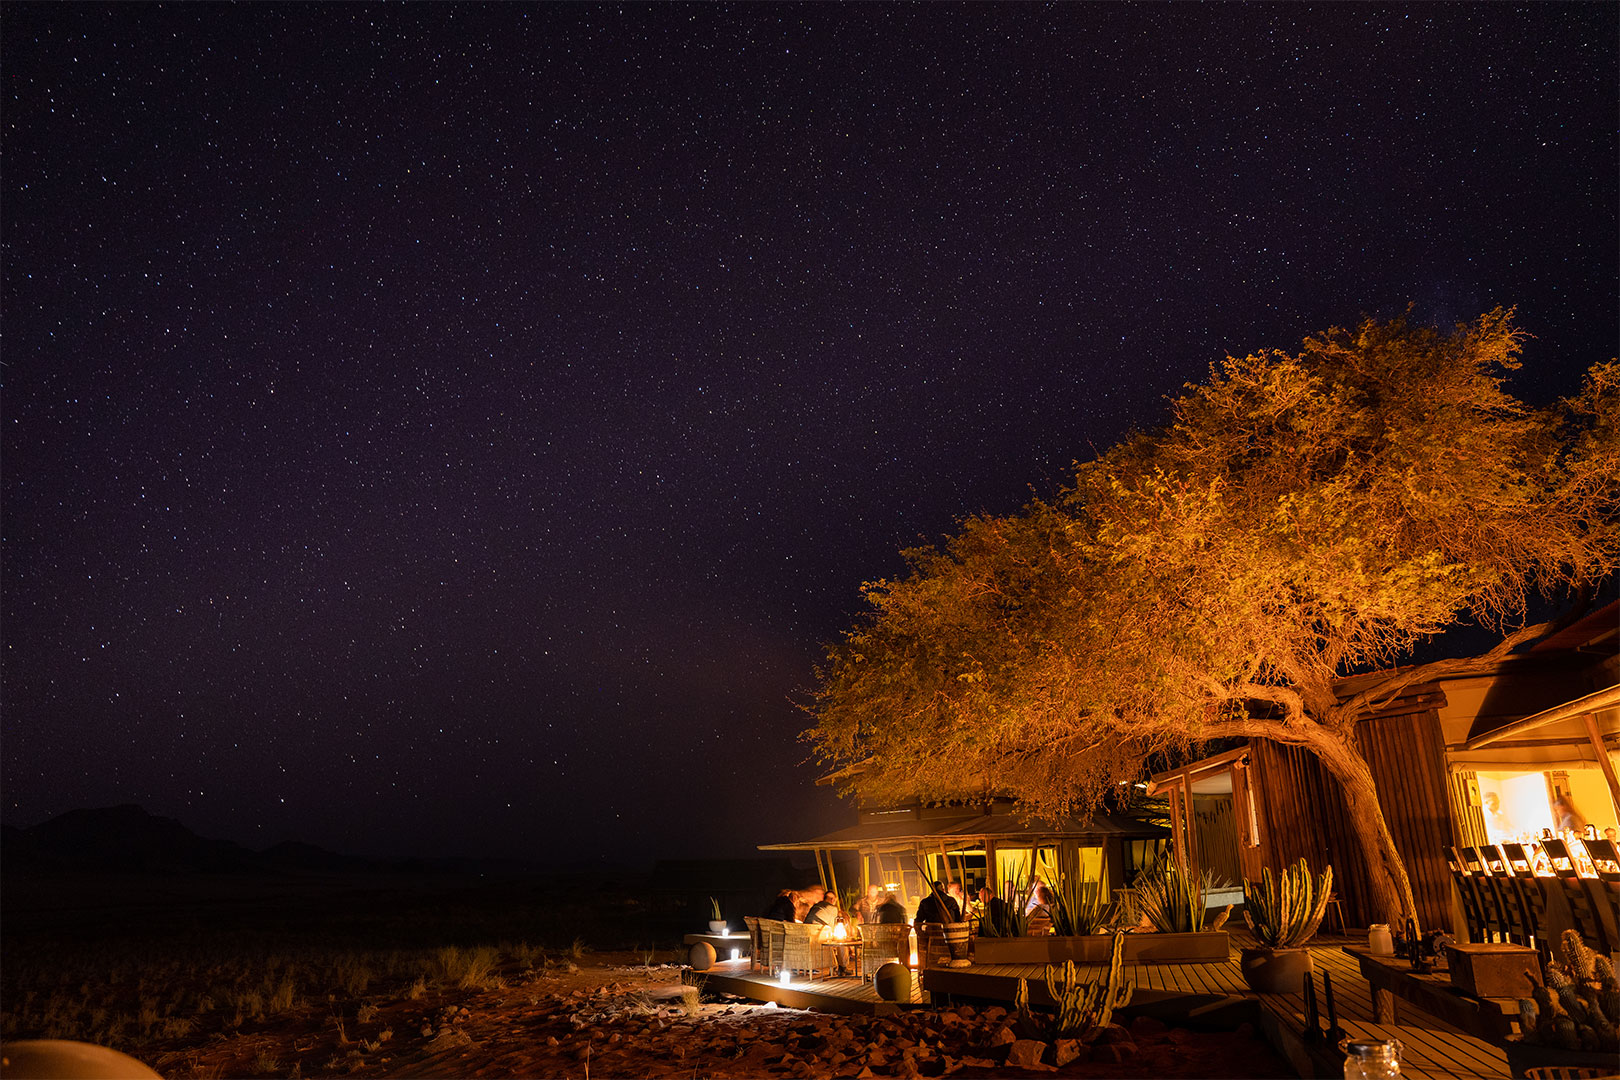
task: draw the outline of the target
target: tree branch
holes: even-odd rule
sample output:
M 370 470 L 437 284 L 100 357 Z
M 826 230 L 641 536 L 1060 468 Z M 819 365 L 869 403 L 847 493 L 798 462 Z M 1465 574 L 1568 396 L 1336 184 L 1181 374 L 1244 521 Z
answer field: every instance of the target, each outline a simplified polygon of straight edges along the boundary
M 1415 684 L 1485 669 L 1502 660 L 1519 645 L 1539 638 L 1561 628 L 1562 620 L 1554 620 L 1525 627 L 1509 635 L 1485 654 L 1473 657 L 1440 660 L 1393 673 L 1390 678 L 1374 685 L 1341 702 L 1333 711 L 1340 716 L 1354 719 L 1367 712 L 1375 712 L 1391 703 L 1407 688 Z

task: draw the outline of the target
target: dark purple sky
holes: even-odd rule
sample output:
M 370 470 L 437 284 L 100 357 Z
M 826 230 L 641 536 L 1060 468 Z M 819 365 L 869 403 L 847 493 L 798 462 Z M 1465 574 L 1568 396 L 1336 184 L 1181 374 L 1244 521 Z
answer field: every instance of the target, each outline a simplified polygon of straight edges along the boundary
M 813 781 L 791 696 L 809 685 L 819 649 L 859 608 L 859 582 L 896 571 L 898 548 L 1061 481 L 1069 461 L 1163 417 L 1163 398 L 1228 351 L 1294 346 L 1305 332 L 1403 309 L 1447 323 L 1511 303 L 1534 335 L 1516 388 L 1538 401 L 1572 391 L 1585 366 L 1616 351 L 1616 7 L 1612 4 L 1072 6 L 148 6 L 7 3 L 3 30 L 3 775 L 5 819 L 25 826 L 72 807 L 128 801 L 255 847 L 294 837 L 352 852 L 614 858 L 735 854 L 837 825 L 845 811 Z

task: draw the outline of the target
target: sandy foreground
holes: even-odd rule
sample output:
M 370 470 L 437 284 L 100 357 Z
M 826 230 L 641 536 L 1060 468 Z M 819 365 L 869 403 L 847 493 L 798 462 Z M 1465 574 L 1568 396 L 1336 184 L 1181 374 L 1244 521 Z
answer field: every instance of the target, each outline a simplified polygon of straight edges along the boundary
M 570 1077 L 859 1077 L 895 1076 L 1286 1077 L 1294 1075 L 1252 1031 L 1211 1034 L 1169 1029 L 1150 1019 L 1111 1029 L 1096 1047 L 1021 1041 L 1005 1008 L 965 1006 L 908 1011 L 885 1017 L 839 1016 L 744 1003 L 737 999 L 694 1002 L 676 965 L 632 962 L 629 955 L 604 954 L 508 978 L 499 989 L 436 992 L 374 1005 L 357 1016 L 312 1006 L 297 1018 L 140 1056 L 167 1077 Z

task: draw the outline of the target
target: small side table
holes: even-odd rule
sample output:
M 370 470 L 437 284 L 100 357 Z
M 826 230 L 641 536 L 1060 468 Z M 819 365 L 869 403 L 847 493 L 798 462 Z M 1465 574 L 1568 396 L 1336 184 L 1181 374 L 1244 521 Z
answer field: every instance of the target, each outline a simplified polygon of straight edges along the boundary
M 821 947 L 828 957 L 827 970 L 836 970 L 838 962 L 838 950 L 845 950 L 844 954 L 848 959 L 848 964 L 852 977 L 863 978 L 862 954 L 863 941 L 854 937 L 841 941 L 829 939 L 821 941 Z

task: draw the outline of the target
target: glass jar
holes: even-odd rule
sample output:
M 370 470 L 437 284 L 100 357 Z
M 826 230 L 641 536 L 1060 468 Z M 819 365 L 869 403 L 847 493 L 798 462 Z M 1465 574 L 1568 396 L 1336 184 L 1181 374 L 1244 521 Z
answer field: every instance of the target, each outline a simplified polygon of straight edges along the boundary
M 1381 1041 L 1353 1041 L 1345 1043 L 1346 1056 L 1343 1075 L 1346 1080 L 1396 1080 L 1401 1076 L 1399 1060 L 1401 1044 L 1394 1040 Z
M 1369 950 L 1373 955 L 1388 956 L 1394 955 L 1394 947 L 1392 934 L 1388 925 L 1380 923 L 1372 925 L 1369 929 Z

